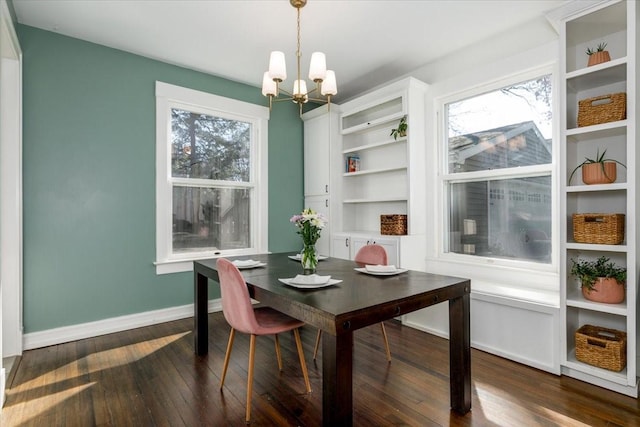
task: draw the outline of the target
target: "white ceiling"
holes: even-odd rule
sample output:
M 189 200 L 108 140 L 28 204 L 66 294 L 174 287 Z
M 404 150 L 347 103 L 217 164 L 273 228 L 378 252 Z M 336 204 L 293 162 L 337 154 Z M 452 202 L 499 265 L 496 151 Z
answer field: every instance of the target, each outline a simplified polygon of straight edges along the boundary
M 270 50 L 282 50 L 286 54 L 289 77 L 284 84 L 289 90 L 295 75 L 296 25 L 296 11 L 287 0 L 197 0 L 13 0 L 17 18 L 21 23 L 257 86 L 261 85 L 262 73 L 267 69 Z M 564 4 L 566 0 L 450 0 L 446 1 L 420 0 L 310 0 L 301 11 L 302 74 L 306 76 L 311 52 L 318 50 L 326 52 L 328 68 L 336 71 L 339 92 L 337 102 L 408 73 L 457 51 L 502 34 L 506 36 L 533 21 L 546 25 L 543 13 Z

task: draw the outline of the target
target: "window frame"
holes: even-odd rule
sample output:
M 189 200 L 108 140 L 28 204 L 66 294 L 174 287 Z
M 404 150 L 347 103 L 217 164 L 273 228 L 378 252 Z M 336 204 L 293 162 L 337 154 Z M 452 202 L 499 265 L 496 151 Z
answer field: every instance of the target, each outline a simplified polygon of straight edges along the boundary
M 551 64 L 508 75 L 435 99 L 435 108 L 439 111 L 437 123 L 437 138 L 438 172 L 436 182 L 440 207 L 438 221 L 442 233 L 436 233 L 437 245 L 437 259 L 473 269 L 490 267 L 511 270 L 553 273 L 557 272 L 559 247 L 558 243 L 559 219 L 557 166 L 559 133 L 557 113 L 558 109 L 558 83 L 556 66 Z M 552 83 L 552 163 L 501 169 L 455 173 L 449 172 L 448 153 L 448 128 L 447 105 L 490 92 L 522 82 L 549 75 Z M 449 212 L 450 208 L 449 185 L 458 183 L 502 180 L 537 176 L 549 176 L 551 180 L 551 226 L 552 234 L 551 259 L 549 263 L 543 263 L 520 259 L 496 258 L 445 251 L 449 246 Z
M 188 271 L 192 271 L 194 260 L 226 256 L 254 254 L 267 251 L 268 235 L 268 129 L 269 109 L 266 107 L 157 81 L 155 90 L 156 100 L 156 262 L 156 274 L 163 274 Z M 252 130 L 250 154 L 251 166 L 249 182 L 235 182 L 194 178 L 172 178 L 171 167 L 171 110 L 175 108 L 250 123 Z M 172 253 L 172 231 L 173 191 L 174 186 L 221 188 L 247 188 L 251 191 L 250 236 L 250 247 L 242 249 Z

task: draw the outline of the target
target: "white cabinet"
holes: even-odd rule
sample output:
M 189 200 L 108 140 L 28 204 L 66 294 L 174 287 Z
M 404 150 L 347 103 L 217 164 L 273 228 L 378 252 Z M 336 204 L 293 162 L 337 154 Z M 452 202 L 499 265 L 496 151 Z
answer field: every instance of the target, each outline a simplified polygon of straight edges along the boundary
M 560 10 L 559 26 L 560 30 L 561 92 L 560 202 L 561 216 L 561 250 L 560 274 L 561 280 L 561 368 L 563 374 L 629 395 L 638 397 L 637 362 L 637 326 L 638 240 L 636 228 L 636 210 L 639 197 L 636 174 L 638 156 L 636 131 L 637 31 L 638 14 L 636 1 L 610 1 L 595 4 L 575 2 Z M 570 274 L 573 259 L 595 259 L 603 255 L 627 268 L 626 301 L 620 304 L 605 304 L 588 301 L 581 294 L 579 284 Z M 586 324 L 621 330 L 627 333 L 626 368 L 621 372 L 606 370 L 577 360 L 575 356 L 575 331 Z M 574 240 L 572 218 L 573 213 L 621 213 L 626 215 L 624 243 L 617 245 L 579 243 Z M 626 92 L 627 119 L 604 123 L 578 127 L 578 104 L 580 100 L 620 92 Z M 618 178 L 615 183 L 603 185 L 584 185 L 578 175 L 569 183 L 570 172 L 587 157 L 592 158 L 606 149 L 606 155 L 627 165 L 626 170 L 618 166 Z M 601 43 L 606 43 L 612 61 L 592 66 L 587 65 L 586 48 L 596 48 Z
M 303 114 L 304 126 L 304 196 L 326 196 L 332 192 L 332 171 L 333 154 L 339 149 L 341 139 L 338 122 L 339 106 L 332 103 L 330 110 L 325 105 Z
M 339 106 L 332 104 L 330 109 L 325 106 L 319 107 L 303 115 L 304 125 L 304 178 L 305 208 L 310 208 L 324 215 L 328 222 L 316 245 L 319 255 L 331 255 L 331 231 L 334 227 L 335 210 L 331 202 L 332 176 L 332 164 L 331 157 L 336 151 L 340 143 L 340 137 L 338 125 Z
M 305 197 L 305 208 L 312 208 L 315 212 L 322 213 L 329 220 L 323 230 L 322 230 L 320 239 L 316 243 L 316 249 L 320 255 L 330 255 L 331 227 L 332 225 L 329 216 L 329 211 L 330 201 L 328 195 L 326 196 L 317 196 Z
M 351 239 L 349 234 L 339 233 L 333 233 L 331 236 L 331 256 L 334 257 L 348 260 L 351 259 L 350 249 L 351 243 Z
M 407 236 L 390 236 L 377 234 L 336 232 L 331 235 L 331 257 L 353 260 L 356 254 L 360 248 L 368 244 L 378 244 L 384 247 L 387 253 L 388 263 L 404 268 L 417 269 L 424 261 L 424 240 L 422 236 L 415 235 Z
M 340 122 L 341 144 L 338 154 L 331 156 L 332 176 L 337 179 L 332 196 L 335 205 L 334 232 L 345 233 L 351 241 L 350 258 L 354 256 L 357 249 L 368 241 L 386 245 L 390 263 L 409 268 L 424 269 L 425 236 L 426 226 L 426 198 L 423 193 L 426 181 L 425 160 L 425 100 L 427 85 L 413 78 L 409 77 L 368 93 L 341 105 Z M 407 236 L 380 236 L 380 216 L 384 214 L 407 214 Z M 406 115 L 408 126 L 407 135 L 396 139 L 390 133 Z M 345 255 L 337 237 L 332 244 L 332 256 Z M 349 172 L 347 160 L 351 157 L 358 157 L 359 170 Z
M 331 137 L 331 129 L 332 125 L 337 131 L 337 112 L 330 114 L 324 106 L 303 115 L 304 125 L 304 192 L 305 196 L 310 196 L 325 195 L 330 193 L 330 159 Z M 331 116 L 335 118 L 332 124 Z
M 399 266 L 399 237 L 384 237 L 360 235 L 354 235 L 351 237 L 350 254 L 350 259 L 355 259 L 355 256 L 360 249 L 365 246 L 371 244 L 377 244 L 382 246 L 386 250 L 387 256 L 387 264 L 392 265 Z

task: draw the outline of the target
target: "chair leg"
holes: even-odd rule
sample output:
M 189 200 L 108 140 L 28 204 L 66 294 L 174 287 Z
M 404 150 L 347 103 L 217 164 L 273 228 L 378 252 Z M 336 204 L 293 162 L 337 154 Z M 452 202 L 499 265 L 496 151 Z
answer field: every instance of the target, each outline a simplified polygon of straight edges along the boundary
M 224 384 L 225 377 L 226 375 L 232 349 L 235 335 L 235 329 L 231 328 L 226 352 L 224 362 L 223 368 L 220 385 L 220 389 L 222 389 Z
M 246 416 L 246 423 L 249 424 L 250 423 L 251 409 L 251 402 L 253 379 L 254 371 L 255 351 L 256 335 L 251 334 L 250 338 L 249 361 L 248 371 L 247 386 Z
M 387 335 L 384 323 L 380 322 L 381 329 L 384 341 L 386 352 L 388 362 L 391 362 L 391 356 L 389 344 Z
M 317 354 L 319 347 L 321 338 L 322 330 L 319 329 L 317 333 L 313 356 L 313 360 L 316 360 Z
M 280 347 L 279 342 L 279 338 L 277 334 L 274 335 L 275 339 L 275 348 L 278 365 L 279 371 L 282 371 L 283 369 L 282 364 Z
M 293 330 L 297 348 L 301 366 L 305 383 L 307 393 L 311 393 L 311 388 L 306 364 L 302 345 L 298 328 Z

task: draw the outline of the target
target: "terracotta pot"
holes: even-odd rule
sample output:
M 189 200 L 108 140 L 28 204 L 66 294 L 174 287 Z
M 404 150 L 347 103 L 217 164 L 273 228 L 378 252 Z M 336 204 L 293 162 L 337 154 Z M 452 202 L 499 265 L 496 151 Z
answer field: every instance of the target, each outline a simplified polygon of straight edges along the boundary
M 603 169 L 603 164 L 599 163 L 590 163 L 582 165 L 582 179 L 584 183 L 589 185 L 594 184 L 607 184 L 615 182 L 617 178 L 617 164 L 614 162 L 604 162 L 604 172 Z
M 591 290 L 586 287 L 582 286 L 582 293 L 585 298 L 592 301 L 598 302 L 615 304 L 624 301 L 625 295 L 625 287 L 623 284 L 619 284 L 614 278 L 605 278 L 601 277 L 596 279 Z
M 611 59 L 608 51 L 602 51 L 598 52 L 594 52 L 593 54 L 589 55 L 588 62 L 588 66 L 591 66 L 610 61 Z

